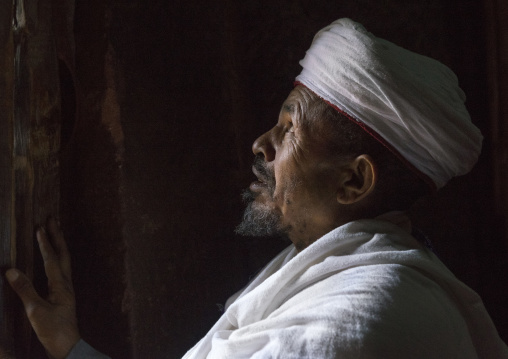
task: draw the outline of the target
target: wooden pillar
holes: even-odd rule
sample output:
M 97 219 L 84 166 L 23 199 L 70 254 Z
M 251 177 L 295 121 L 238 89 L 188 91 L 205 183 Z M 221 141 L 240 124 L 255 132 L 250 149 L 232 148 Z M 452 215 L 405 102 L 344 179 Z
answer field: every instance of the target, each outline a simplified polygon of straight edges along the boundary
M 13 202 L 14 184 L 12 167 L 13 129 L 12 117 L 13 113 L 13 85 L 14 61 L 12 31 L 11 27 L 12 19 L 12 2 L 4 1 L 0 3 L 0 58 L 0 183 L 0 263 L 3 273 L 6 267 L 10 266 L 13 261 L 14 252 L 13 219 Z M 14 347 L 12 332 L 14 323 L 12 314 L 10 310 L 12 301 L 12 293 L 6 292 L 5 281 L 2 275 L 1 280 L 0 313 L 0 345 L 10 348 Z
M 39 256 L 34 246 L 34 232 L 38 225 L 43 224 L 49 215 L 58 215 L 59 190 L 58 169 L 58 155 L 60 143 L 60 98 L 58 64 L 56 45 L 53 29 L 51 1 L 36 1 L 17 0 L 3 1 L 0 7 L 0 39 L 1 53 L 5 54 L 0 62 L 0 149 L 0 227 L 2 252 L 0 256 L 2 268 L 16 266 L 34 279 L 40 290 L 44 291 L 44 278 Z M 1 295 L 1 342 L 15 352 L 18 359 L 38 356 L 32 352 L 31 330 L 19 302 L 7 286 L 3 283 Z

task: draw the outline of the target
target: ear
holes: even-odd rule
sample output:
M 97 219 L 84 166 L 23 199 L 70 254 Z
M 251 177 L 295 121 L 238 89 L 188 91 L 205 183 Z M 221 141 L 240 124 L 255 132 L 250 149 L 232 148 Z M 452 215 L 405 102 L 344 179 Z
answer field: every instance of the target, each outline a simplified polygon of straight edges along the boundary
M 377 173 L 375 165 L 372 158 L 368 155 L 362 154 L 350 162 L 343 170 L 339 188 L 337 194 L 337 201 L 341 204 L 352 204 L 365 198 L 374 190 L 377 179 Z

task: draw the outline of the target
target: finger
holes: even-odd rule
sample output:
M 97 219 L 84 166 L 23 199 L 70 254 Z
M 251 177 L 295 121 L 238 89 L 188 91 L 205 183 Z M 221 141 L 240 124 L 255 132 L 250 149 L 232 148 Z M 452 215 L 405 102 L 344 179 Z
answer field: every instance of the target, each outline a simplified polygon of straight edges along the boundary
M 53 217 L 49 217 L 47 221 L 47 226 L 49 233 L 51 242 L 53 247 L 55 251 L 58 256 L 63 273 L 67 278 L 71 279 L 71 263 L 69 251 L 62 232 L 58 223 Z
M 6 273 L 6 277 L 10 285 L 20 298 L 22 300 L 25 310 L 30 318 L 30 313 L 34 311 L 32 310 L 38 306 L 45 305 L 45 301 L 38 295 L 29 279 L 25 275 L 19 271 L 15 269 L 9 269 Z
M 40 251 L 43 259 L 45 271 L 48 278 L 48 285 L 52 286 L 56 283 L 61 282 L 64 280 L 58 257 L 52 246 L 49 241 L 45 230 L 42 228 L 37 231 L 36 235 L 39 246 Z

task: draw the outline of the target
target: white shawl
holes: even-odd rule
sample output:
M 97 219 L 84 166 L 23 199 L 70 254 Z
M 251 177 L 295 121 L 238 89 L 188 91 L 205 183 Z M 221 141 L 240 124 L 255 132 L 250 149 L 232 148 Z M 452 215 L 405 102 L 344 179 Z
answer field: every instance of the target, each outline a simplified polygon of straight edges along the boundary
M 508 349 L 499 336 L 478 295 L 457 279 L 435 256 L 401 228 L 385 220 L 360 220 L 342 226 L 327 234 L 298 254 L 292 246 L 277 255 L 245 289 L 235 296 L 223 315 L 202 340 L 183 357 L 185 358 L 392 358 L 508 358 Z

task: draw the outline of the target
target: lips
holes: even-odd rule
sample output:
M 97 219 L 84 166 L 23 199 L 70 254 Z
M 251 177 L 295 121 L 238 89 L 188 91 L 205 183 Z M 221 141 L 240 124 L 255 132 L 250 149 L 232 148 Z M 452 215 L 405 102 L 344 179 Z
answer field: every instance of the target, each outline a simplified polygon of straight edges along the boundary
M 252 171 L 257 178 L 258 182 L 266 184 L 268 182 L 256 167 L 254 164 L 252 167 Z
M 253 167 L 252 165 L 252 171 L 257 178 L 257 181 L 252 182 L 249 187 L 252 191 L 257 192 L 267 187 L 267 183 L 266 179 L 264 179 L 254 165 Z
M 269 194 L 272 195 L 275 187 L 275 177 L 268 167 L 266 167 L 266 163 L 262 155 L 256 155 L 252 168 L 252 171 L 257 178 L 257 181 L 252 182 L 250 186 L 250 191 L 258 192 L 264 190 L 268 190 Z

